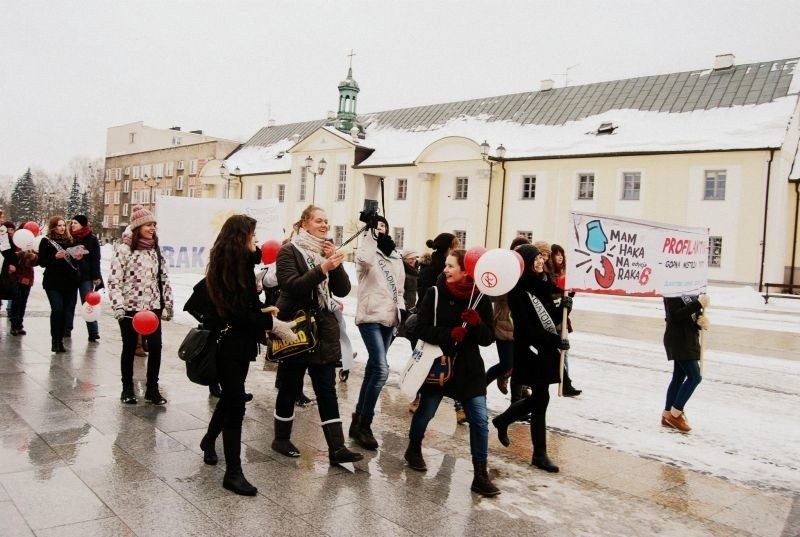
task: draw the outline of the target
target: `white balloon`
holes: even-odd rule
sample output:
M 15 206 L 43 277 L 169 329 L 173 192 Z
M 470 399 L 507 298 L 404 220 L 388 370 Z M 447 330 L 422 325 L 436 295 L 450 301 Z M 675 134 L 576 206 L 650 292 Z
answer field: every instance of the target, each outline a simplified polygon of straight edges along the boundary
M 35 240 L 35 238 L 33 234 L 30 230 L 22 228 L 23 229 L 18 230 L 13 234 L 12 239 L 16 246 L 23 250 L 30 250 Z
M 499 296 L 507 293 L 516 285 L 521 273 L 519 260 L 510 249 L 497 248 L 488 251 L 481 256 L 476 263 L 474 272 L 476 285 L 483 294 L 490 296 Z
M 101 313 L 101 309 L 100 305 L 93 306 L 85 302 L 81 306 L 80 314 L 85 321 L 90 322 L 99 320 Z

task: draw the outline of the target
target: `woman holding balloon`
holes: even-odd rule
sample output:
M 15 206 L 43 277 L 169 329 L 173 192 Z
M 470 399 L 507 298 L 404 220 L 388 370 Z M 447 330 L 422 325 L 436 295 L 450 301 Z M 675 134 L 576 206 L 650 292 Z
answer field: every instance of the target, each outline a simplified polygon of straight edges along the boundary
M 492 322 L 492 308 L 489 300 L 480 300 L 474 281 L 467 272 L 464 264 L 465 250 L 458 249 L 450 252 L 446 259 L 444 269 L 444 279 L 428 290 L 419 307 L 416 334 L 421 340 L 440 346 L 445 355 L 454 357 L 452 378 L 442 385 L 425 383 L 421 389 L 420 403 L 412 419 L 409 432 L 409 444 L 404 456 L 410 468 L 424 472 L 427 468 L 421 452 L 421 445 L 428 423 L 433 417 L 443 397 L 448 396 L 460 401 L 464 406 L 470 430 L 470 447 L 475 475 L 470 489 L 484 496 L 496 496 L 501 492 L 490 480 L 487 469 L 488 453 L 488 417 L 486 403 L 485 370 L 479 347 L 491 345 L 494 341 Z
M 114 316 L 119 322 L 122 338 L 121 365 L 122 386 L 121 401 L 125 404 L 137 404 L 133 381 L 134 356 L 138 333 L 148 341 L 147 377 L 145 401 L 157 405 L 162 405 L 168 402 L 160 393 L 158 384 L 161 361 L 162 335 L 159 319 L 169 321 L 173 314 L 173 294 L 167 274 L 167 264 L 160 252 L 156 232 L 156 223 L 153 213 L 139 204 L 132 208 L 129 229 L 123 235 L 121 245 L 117 249 L 112 260 L 108 285 L 109 297 Z

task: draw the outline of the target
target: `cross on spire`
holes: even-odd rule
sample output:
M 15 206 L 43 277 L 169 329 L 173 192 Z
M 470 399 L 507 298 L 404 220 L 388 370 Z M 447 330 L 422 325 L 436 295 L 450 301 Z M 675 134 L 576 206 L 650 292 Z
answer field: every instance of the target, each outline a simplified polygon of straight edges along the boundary
M 346 55 L 349 57 L 349 67 L 351 70 L 352 66 L 352 57 L 357 54 L 355 53 L 354 52 L 352 48 L 351 49 L 350 54 Z

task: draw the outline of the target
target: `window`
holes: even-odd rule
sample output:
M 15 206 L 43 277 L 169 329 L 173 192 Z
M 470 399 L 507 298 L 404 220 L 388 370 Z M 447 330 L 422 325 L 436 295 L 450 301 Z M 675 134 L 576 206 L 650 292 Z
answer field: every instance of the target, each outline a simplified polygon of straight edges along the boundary
M 709 267 L 721 267 L 721 261 L 722 237 L 718 236 L 709 236 L 709 244 L 708 263 Z
M 134 132 L 130 132 L 129 135 L 129 144 L 134 144 L 135 142 L 135 137 L 136 133 Z
M 108 170 L 107 168 L 105 171 L 105 181 L 108 182 L 109 182 L 111 177 L 109 168 Z
M 159 177 L 159 178 L 164 176 L 164 163 L 158 163 L 154 165 L 154 173 L 155 177 Z
M 453 233 L 458 239 L 460 243 L 460 248 L 464 249 L 466 246 L 467 235 L 465 230 L 454 230 Z
M 126 179 L 123 183 L 123 192 L 128 193 L 130 190 L 130 180 Z
M 397 180 L 396 197 L 397 200 L 407 200 L 408 178 L 400 178 Z
M 121 180 L 122 176 L 122 169 L 120 168 L 116 168 L 114 169 L 115 175 L 115 180 L 117 181 Z
M 526 175 L 522 177 L 522 186 L 521 199 L 535 199 L 536 189 L 536 176 L 532 175 Z
M 300 170 L 301 175 L 300 179 L 298 201 L 305 201 L 306 197 L 307 172 L 307 167 L 303 166 Z
M 115 191 L 114 194 L 114 203 L 115 205 L 119 205 L 120 203 L 121 192 L 119 191 Z
M 194 198 L 195 196 L 196 198 L 196 188 L 194 187 L 189 187 L 188 190 L 188 197 Z
M 108 215 L 103 215 L 102 226 L 102 227 L 106 228 L 110 227 L 108 225 L 109 220 Z
M 133 166 L 132 169 L 132 173 L 133 179 L 139 179 L 141 170 L 140 166 Z
M 280 184 L 278 185 L 277 186 L 277 196 L 279 203 L 283 203 L 285 201 L 285 197 L 286 185 L 284 184 Z
M 164 173 L 165 177 L 172 177 L 174 174 L 174 161 L 170 161 L 165 164 Z
M 347 175 L 347 165 L 341 164 L 339 167 L 339 175 L 338 180 L 337 195 L 336 200 L 341 201 L 345 200 L 346 193 Z
M 260 200 L 263 198 L 263 185 L 256 185 L 255 192 L 255 199 Z
M 111 194 L 110 192 L 105 192 L 104 195 L 104 203 L 105 205 L 109 205 L 110 204 Z
M 579 174 L 578 195 L 578 200 L 589 200 L 593 199 L 594 187 L 594 173 L 588 174 Z
M 529 242 L 533 242 L 533 235 L 532 231 L 519 230 L 518 232 L 517 230 L 517 236 L 521 236 L 526 238 Z
M 333 227 L 334 237 L 334 245 L 338 247 L 342 244 L 343 240 L 344 233 L 343 230 L 343 226 L 335 226 Z
M 467 199 L 468 191 L 468 177 L 456 177 L 455 194 L 454 199 L 461 200 Z
M 119 216 L 117 215 L 113 215 L 112 218 L 112 225 L 114 226 L 118 226 L 119 224 Z
M 184 169 L 184 161 L 180 160 L 182 161 L 178 161 L 177 168 L 178 171 L 183 171 Z
M 172 140 L 172 144 L 175 145 L 181 145 L 182 143 L 182 138 L 180 137 L 173 137 Z
M 141 170 L 142 175 L 142 179 L 152 176 L 151 171 L 151 165 L 147 164 L 146 165 L 142 165 Z
M 134 204 L 140 203 L 140 199 L 139 192 L 138 190 L 133 190 L 131 193 L 131 203 Z
M 191 159 L 189 165 L 189 174 L 191 175 L 195 175 L 197 174 L 198 160 L 196 159 Z
M 178 190 L 183 190 L 184 188 L 184 184 L 185 180 L 184 179 L 184 175 L 177 175 L 175 185 L 175 189 Z
M 405 232 L 403 227 L 394 227 L 394 239 L 396 246 L 397 250 L 402 250 L 404 247 L 404 238 Z
M 705 181 L 704 200 L 725 200 L 726 170 L 707 170 L 705 173 Z
M 640 200 L 641 173 L 637 172 L 625 172 L 623 175 L 623 183 L 622 200 Z
M 172 188 L 166 187 L 168 188 L 164 188 L 161 192 L 160 190 L 159 195 L 170 196 L 172 195 Z
M 129 205 L 128 203 L 124 203 L 122 207 L 122 215 L 124 216 L 128 216 L 129 212 Z

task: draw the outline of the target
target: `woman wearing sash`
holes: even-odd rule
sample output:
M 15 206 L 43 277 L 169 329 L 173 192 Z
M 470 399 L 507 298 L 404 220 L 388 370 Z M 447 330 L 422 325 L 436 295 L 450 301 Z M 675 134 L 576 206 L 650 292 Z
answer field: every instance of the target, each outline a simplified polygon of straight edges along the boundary
M 505 446 L 509 446 L 508 427 L 521 417 L 531 413 L 530 433 L 533 446 L 532 465 L 549 472 L 558 472 L 559 468 L 548 458 L 546 443 L 546 412 L 549 401 L 549 385 L 559 383 L 560 350 L 569 350 L 569 340 L 562 340 L 556 325 L 561 316 L 552 299 L 554 284 L 544 271 L 545 259 L 534 245 L 521 245 L 515 249 L 523 257 L 524 269 L 517 284 L 508 295 L 508 302 L 514 326 L 514 362 L 513 379 L 532 388 L 531 395 L 512 404 L 505 412 L 493 419 L 493 423 L 497 429 L 500 442 Z M 563 297 L 562 306 L 571 309 L 571 297 Z
M 341 358 L 339 324 L 334 312 L 334 296 L 345 297 L 351 290 L 349 278 L 342 265 L 345 256 L 335 250 L 333 242 L 326 238 L 330 228 L 325 210 L 310 204 L 303 212 L 299 221 L 294 224 L 293 236 L 279 251 L 276 264 L 278 282 L 281 292 L 277 303 L 280 319 L 290 321 L 300 309 L 316 317 L 319 346 L 314 350 L 286 360 L 277 366 L 281 379 L 275 406 L 274 421 L 275 436 L 271 448 L 287 457 L 299 457 L 300 453 L 290 440 L 294 416 L 295 403 L 302 388 L 304 374 L 308 371 L 317 400 L 318 410 L 329 453 L 329 462 L 335 464 L 360 461 L 364 456 L 348 449 L 345 445 L 335 385 L 336 364 Z
M 39 265 L 45 267 L 42 284 L 49 301 L 51 309 L 50 317 L 51 347 L 51 352 L 58 353 L 66 352 L 63 342 L 67 325 L 67 316 L 74 310 L 80 279 L 80 271 L 75 261 L 83 257 L 79 254 L 73 258 L 67 251 L 75 242 L 63 217 L 59 216 L 54 216 L 49 219 L 47 239 L 41 241 L 39 247 Z
M 356 268 L 359 282 L 357 308 L 355 321 L 368 352 L 368 358 L 361 387 L 348 435 L 363 449 L 375 450 L 378 446 L 371 429 L 376 404 L 388 377 L 389 369 L 387 354 L 401 320 L 401 310 L 406 310 L 403 298 L 405 278 L 404 262 L 395 248 L 395 243 L 389 235 L 389 225 L 384 217 L 375 216 L 370 224 L 370 228 L 362 237 L 356 253 Z

